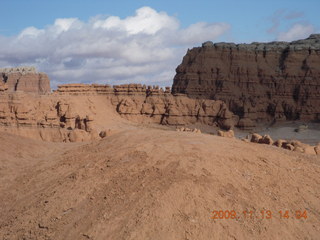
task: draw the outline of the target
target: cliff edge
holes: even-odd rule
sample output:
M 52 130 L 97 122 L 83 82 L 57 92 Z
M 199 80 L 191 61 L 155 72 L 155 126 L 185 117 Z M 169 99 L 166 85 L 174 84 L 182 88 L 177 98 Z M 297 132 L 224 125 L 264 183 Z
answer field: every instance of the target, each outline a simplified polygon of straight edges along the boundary
M 249 44 L 219 43 L 206 42 L 200 47 L 194 48 L 188 51 L 181 64 L 177 67 L 172 88 L 172 93 L 184 93 L 193 98 L 212 99 L 225 101 L 231 111 L 240 117 L 238 127 L 252 127 L 258 122 L 272 122 L 276 120 L 295 120 L 320 121 L 320 34 L 312 34 L 307 39 L 290 42 L 280 42 L 260 43 L 256 42 Z

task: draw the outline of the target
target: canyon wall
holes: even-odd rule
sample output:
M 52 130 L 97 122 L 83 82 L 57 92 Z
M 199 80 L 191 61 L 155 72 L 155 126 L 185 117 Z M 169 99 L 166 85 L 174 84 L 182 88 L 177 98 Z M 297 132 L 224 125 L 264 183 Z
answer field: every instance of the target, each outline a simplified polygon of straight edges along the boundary
M 249 128 L 260 122 L 273 122 L 277 120 L 291 120 L 320 121 L 320 34 L 312 34 L 308 39 L 289 42 L 281 42 L 259 43 L 255 42 L 251 44 L 218 43 L 206 42 L 201 46 L 189 50 L 176 70 L 176 74 L 172 88 L 172 93 L 183 93 L 192 98 L 221 100 L 225 102 L 231 111 L 239 117 L 238 127 Z
M 43 95 L 24 92 L 0 92 L 0 131 L 5 131 L 20 135 L 47 141 L 75 142 L 91 140 L 99 138 L 100 133 L 108 129 L 120 129 L 129 124 L 126 120 L 138 123 L 152 123 L 168 125 L 182 125 L 200 123 L 217 126 L 224 129 L 232 128 L 236 120 L 234 115 L 229 111 L 225 103 L 221 101 L 196 99 L 192 99 L 182 94 L 171 95 L 170 88 L 163 89 L 156 86 L 144 86 L 140 84 L 117 85 L 113 87 L 106 85 L 90 84 L 68 84 L 59 86 L 55 93 Z
M 238 119 L 228 109 L 226 105 L 223 101 L 192 99 L 183 94 L 171 95 L 170 87 L 166 87 L 164 90 L 158 86 L 148 86 L 140 84 L 132 84 L 114 85 L 114 86 L 94 84 L 90 85 L 86 84 L 65 84 L 58 87 L 55 94 L 62 95 L 107 95 L 118 114 L 123 117 L 131 121 L 142 123 L 154 123 L 168 125 L 180 125 L 200 123 L 211 125 L 216 125 L 224 129 L 229 129 L 233 127 L 234 123 Z
M 21 91 L 33 93 L 42 94 L 50 93 L 51 90 L 50 85 L 50 81 L 48 77 L 45 73 L 38 73 L 34 67 L 19 67 L 15 68 L 0 68 L 0 92 L 6 91 L 10 92 Z

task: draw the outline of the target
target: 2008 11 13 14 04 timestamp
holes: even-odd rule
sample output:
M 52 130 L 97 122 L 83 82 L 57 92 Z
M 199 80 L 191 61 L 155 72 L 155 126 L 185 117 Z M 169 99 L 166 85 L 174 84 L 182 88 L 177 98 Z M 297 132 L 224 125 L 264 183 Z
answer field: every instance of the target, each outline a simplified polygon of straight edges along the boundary
M 307 210 L 294 210 L 296 211 L 282 210 L 277 211 L 265 210 L 256 211 L 248 210 L 238 212 L 234 210 L 213 210 L 212 213 L 211 219 L 243 219 L 271 219 L 275 217 L 279 218 L 280 219 L 303 219 L 301 220 L 307 219 Z

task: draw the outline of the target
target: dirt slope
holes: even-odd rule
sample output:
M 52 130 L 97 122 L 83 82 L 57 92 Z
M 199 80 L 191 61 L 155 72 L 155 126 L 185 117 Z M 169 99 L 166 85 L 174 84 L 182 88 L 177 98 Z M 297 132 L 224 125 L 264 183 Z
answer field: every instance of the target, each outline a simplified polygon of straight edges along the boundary
M 233 139 L 226 139 L 210 135 L 149 129 L 122 131 L 105 139 L 87 144 L 66 144 L 46 143 L 22 139 L 18 140 L 19 148 L 23 154 L 16 153 L 16 139 L 9 135 L 0 137 L 0 157 L 1 168 L 0 209 L 0 239 L 113 239 L 313 239 L 320 239 L 320 159 L 316 157 L 292 152 L 269 146 L 246 143 Z M 238 219 L 211 219 L 213 210 L 236 210 Z M 307 219 L 296 219 L 293 214 L 298 210 L 307 210 Z M 272 219 L 261 219 L 261 210 L 272 210 Z M 280 219 L 279 210 L 289 210 L 289 219 Z M 254 217 L 250 219 L 241 213 L 245 211 L 254 211 Z M 1 185 L 6 178 L 6 185 Z

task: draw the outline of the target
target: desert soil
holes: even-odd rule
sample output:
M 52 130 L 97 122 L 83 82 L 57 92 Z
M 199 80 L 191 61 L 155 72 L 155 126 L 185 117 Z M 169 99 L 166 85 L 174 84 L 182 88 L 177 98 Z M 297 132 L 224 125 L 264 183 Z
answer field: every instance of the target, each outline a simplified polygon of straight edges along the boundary
M 270 146 L 247 143 L 234 139 L 229 139 L 206 134 L 198 134 L 140 127 L 140 129 L 124 130 L 103 139 L 88 143 L 47 143 L 4 133 L 0 133 L 0 213 L 0 239 L 53 239 L 57 240 L 76 239 L 244 239 L 320 239 L 320 157 L 285 150 Z M 226 214 L 220 219 L 212 219 L 216 215 L 212 212 L 221 210 Z M 228 212 L 236 213 L 236 219 L 226 219 Z M 299 219 L 295 215 L 297 210 L 308 215 Z M 284 214 L 287 209 L 289 218 L 280 215 L 279 210 Z M 261 211 L 265 211 L 263 219 Z M 242 211 L 247 211 L 246 217 Z

